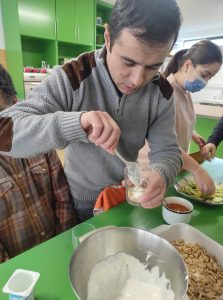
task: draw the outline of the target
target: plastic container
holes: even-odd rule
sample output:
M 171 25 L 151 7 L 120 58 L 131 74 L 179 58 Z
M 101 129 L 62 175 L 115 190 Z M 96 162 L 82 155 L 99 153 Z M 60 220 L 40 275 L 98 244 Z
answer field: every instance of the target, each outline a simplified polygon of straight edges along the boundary
M 130 204 L 134 206 L 140 206 L 140 202 L 139 201 L 142 196 L 145 192 L 147 185 L 147 181 L 146 176 L 147 178 L 147 172 L 141 169 L 140 168 L 140 172 L 139 176 L 134 175 L 134 179 L 133 181 L 132 174 L 129 174 L 127 167 L 125 167 L 124 172 L 125 183 L 126 193 L 126 201 Z
M 206 235 L 195 228 L 187 224 L 177 223 L 179 224 L 167 225 L 162 225 L 150 230 L 153 234 L 154 233 L 170 242 L 172 241 L 181 239 L 185 241 L 186 243 L 197 244 L 205 248 L 209 254 L 210 254 L 216 257 L 218 263 L 222 268 L 223 266 L 223 246 L 218 243 Z M 184 300 L 190 300 L 188 296 L 186 296 Z
M 181 239 L 183 239 L 186 243 L 199 244 L 199 245 L 204 247 L 209 253 L 215 256 L 219 264 L 223 267 L 223 246 L 218 243 L 201 232 L 195 228 L 187 224 L 178 223 L 180 224 L 168 225 L 162 225 L 151 230 L 150 229 L 151 232 L 156 234 L 170 242 L 174 240 Z
M 79 245 L 81 241 L 81 237 L 89 233 L 94 231 L 96 228 L 92 224 L 88 223 L 82 223 L 73 227 L 71 231 L 72 235 L 72 243 L 74 250 Z
M 12 275 L 7 282 L 3 288 L 3 292 L 9 294 L 9 299 L 12 300 L 34 300 L 35 298 L 34 291 L 34 287 L 40 275 L 40 273 L 36 272 L 34 272 L 22 269 L 17 269 Z
M 73 248 L 75 249 L 79 246 L 81 242 L 91 235 L 106 228 L 108 228 L 117 227 L 112 225 L 96 228 L 91 224 L 87 223 L 82 223 L 78 225 L 77 225 L 71 229 L 72 234 L 72 240 Z

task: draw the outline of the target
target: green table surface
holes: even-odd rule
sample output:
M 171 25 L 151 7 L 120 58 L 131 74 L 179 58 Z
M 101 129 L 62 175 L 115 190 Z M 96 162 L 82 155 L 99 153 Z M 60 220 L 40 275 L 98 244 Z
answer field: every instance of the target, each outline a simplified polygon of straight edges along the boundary
M 36 300 L 68 300 L 77 299 L 72 290 L 69 280 L 68 272 L 70 259 L 74 250 L 72 245 L 71 230 L 65 232 L 21 254 L 0 265 L 0 289 L 1 291 L 4 285 L 15 270 L 19 268 L 40 272 L 40 277 L 35 288 Z M 132 206 L 127 203 L 124 203 L 111 209 L 107 212 L 97 216 L 86 222 L 93 225 L 97 228 L 110 225 L 135 227 L 149 230 L 165 223 L 162 218 L 162 211 L 161 207 L 153 209 L 144 209 L 140 207 L 136 207 Z M 193 203 L 194 207 L 193 216 L 190 225 L 193 226 L 222 245 L 223 245 L 223 206 L 213 207 L 203 205 L 199 203 Z M 219 178 L 221 172 L 223 177 L 223 160 L 219 160 L 212 163 L 204 163 L 205 168 L 212 174 L 217 174 Z M 170 187 L 166 196 L 177 195 L 173 187 Z M 8 299 L 8 295 L 0 291 L 0 295 L 0 299 Z M 81 230 L 81 223 L 76 229 Z

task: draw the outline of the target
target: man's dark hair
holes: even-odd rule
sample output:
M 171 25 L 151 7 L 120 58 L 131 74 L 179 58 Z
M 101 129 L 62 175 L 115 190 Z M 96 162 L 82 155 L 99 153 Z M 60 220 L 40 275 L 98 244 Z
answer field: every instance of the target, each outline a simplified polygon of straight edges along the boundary
M 123 29 L 128 28 L 130 31 L 136 38 L 144 43 L 161 44 L 166 43 L 172 39 L 174 40 L 173 45 L 177 39 L 181 24 L 182 18 L 179 8 L 175 0 L 117 0 L 114 6 L 109 23 L 109 28 L 111 44 L 110 48 L 111 48 Z
M 14 104 L 16 94 L 17 94 L 12 80 L 10 75 L 9 74 L 1 64 L 0 65 L 0 96 L 4 97 L 5 103 L 6 101 L 8 105 L 10 105 Z

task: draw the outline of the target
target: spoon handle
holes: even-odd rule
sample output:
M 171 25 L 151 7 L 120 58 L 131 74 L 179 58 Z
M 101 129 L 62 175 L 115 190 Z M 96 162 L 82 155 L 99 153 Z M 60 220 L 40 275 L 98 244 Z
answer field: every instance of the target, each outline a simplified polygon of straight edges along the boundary
M 117 157 L 125 163 L 125 165 L 128 165 L 128 163 L 117 150 L 116 148 L 114 151 L 114 152 Z

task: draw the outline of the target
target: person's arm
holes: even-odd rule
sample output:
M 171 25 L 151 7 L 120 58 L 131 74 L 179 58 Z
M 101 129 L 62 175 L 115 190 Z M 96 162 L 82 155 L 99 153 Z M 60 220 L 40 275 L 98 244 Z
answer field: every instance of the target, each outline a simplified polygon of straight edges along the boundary
M 154 118 L 151 118 L 148 131 L 148 141 L 150 149 L 150 160 L 151 168 L 159 173 L 163 177 L 165 181 L 167 186 L 175 182 L 175 179 L 180 170 L 182 166 L 182 156 L 176 139 L 175 126 L 175 110 L 173 96 L 169 99 L 163 99 L 159 101 L 158 109 Z
M 183 169 L 184 169 L 192 174 L 194 178 L 197 185 L 201 191 L 203 193 L 207 195 L 214 194 L 215 190 L 215 185 L 213 180 L 209 174 L 191 157 L 183 150 L 181 149 L 183 160 Z
M 169 185 L 174 182 L 177 175 L 182 165 L 181 152 L 176 141 L 175 126 L 175 110 L 173 97 L 164 100 L 161 95 L 156 112 L 154 112 L 154 116 L 151 115 L 150 125 L 148 124 L 148 141 L 150 149 L 150 167 L 151 171 L 149 172 L 147 188 L 145 193 L 140 200 L 142 207 L 149 208 L 155 207 L 161 204 L 165 195 L 166 190 Z
M 5 251 L 3 246 L 1 242 L 0 243 L 0 263 L 2 263 L 9 259 L 9 256 L 7 252 Z
M 206 140 L 199 134 L 195 131 L 193 131 L 192 136 L 192 140 L 201 148 L 206 144 Z
M 223 139 L 223 117 L 221 117 L 221 118 L 213 130 L 211 134 L 208 138 L 207 143 L 211 143 L 215 145 L 216 147 L 217 148 L 220 143 Z
M 223 117 L 222 117 L 217 124 L 213 130 L 207 141 L 207 143 L 201 150 L 201 155 L 202 155 L 204 159 L 209 160 L 209 161 L 215 157 L 216 150 L 218 146 L 223 139 Z
M 81 101 L 78 88 L 74 91 L 71 82 L 68 78 L 64 70 L 60 67 L 56 67 L 50 76 L 37 87 L 30 94 L 27 100 L 18 103 L 0 113 L 0 153 L 16 157 L 28 157 L 48 152 L 53 149 L 62 148 L 66 147 L 69 143 L 78 142 L 89 142 L 89 140 L 112 154 L 118 142 L 120 134 L 120 129 L 111 117 L 107 113 L 99 111 L 79 111 Z M 73 74 L 73 80 L 78 80 L 77 74 Z M 90 139 L 87 138 L 90 133 Z M 75 82 L 76 85 L 81 83 Z
M 55 214 L 58 220 L 56 231 L 58 233 L 70 228 L 77 224 L 77 219 L 72 199 L 67 181 L 64 172 L 63 168 L 56 151 L 52 151 L 46 155 L 49 169 L 51 185 L 51 189 L 52 191 L 54 204 Z
M 0 151 L 5 151 L 9 153 L 2 153 L 16 157 L 25 157 L 34 156 L 41 153 L 47 153 L 52 149 L 63 148 L 68 144 L 74 141 L 88 141 L 86 134 L 79 121 L 82 112 L 74 111 L 69 111 L 72 101 L 78 109 L 78 102 L 77 95 L 73 92 L 72 87 L 65 73 L 61 67 L 56 67 L 53 71 L 51 75 L 32 91 L 27 99 L 16 104 L 5 110 L 0 113 L 0 123 L 1 127 L 0 134 Z

